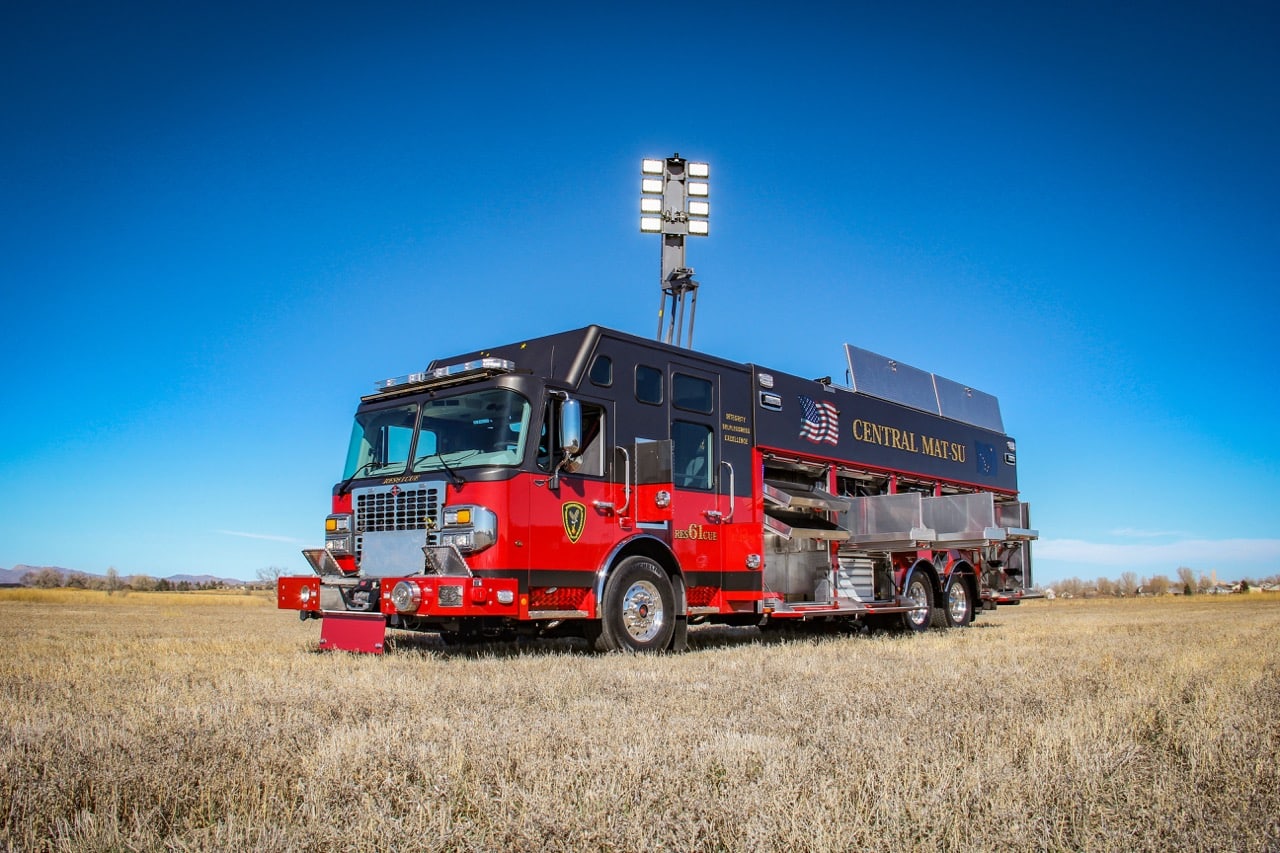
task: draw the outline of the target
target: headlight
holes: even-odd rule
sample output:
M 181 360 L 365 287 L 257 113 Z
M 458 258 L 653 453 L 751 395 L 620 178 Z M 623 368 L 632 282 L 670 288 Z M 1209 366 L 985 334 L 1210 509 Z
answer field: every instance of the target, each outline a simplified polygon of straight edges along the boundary
M 452 532 L 443 534 L 441 538 L 442 544 L 456 547 L 460 553 L 466 554 L 471 553 L 474 549 L 474 538 L 472 532 Z
M 496 543 L 498 526 L 496 514 L 486 507 L 477 505 L 459 505 L 445 508 L 443 513 L 444 529 L 441 533 L 441 544 L 455 546 L 461 554 L 478 553 Z
M 308 605 L 312 597 L 312 591 L 310 586 L 304 585 L 299 589 L 299 598 L 300 602 L 304 607 Z
M 397 611 L 403 613 L 416 612 L 421 602 L 421 589 L 417 584 L 409 581 L 401 581 L 395 585 L 391 593 L 391 602 Z
M 347 556 L 353 553 L 351 529 L 352 516 L 348 514 L 333 514 L 326 517 L 325 524 L 326 535 L 325 548 L 332 554 L 340 556 Z

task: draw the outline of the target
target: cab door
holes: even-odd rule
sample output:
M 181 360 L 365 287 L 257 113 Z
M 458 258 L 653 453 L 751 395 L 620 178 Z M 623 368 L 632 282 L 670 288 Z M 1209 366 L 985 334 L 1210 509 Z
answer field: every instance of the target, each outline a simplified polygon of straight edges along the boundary
M 613 402 L 585 395 L 576 397 L 581 407 L 583 432 L 581 450 L 564 467 L 559 464 L 563 457 L 556 438 L 559 400 L 549 398 L 544 409 L 537 463 L 539 474 L 533 478 L 530 499 L 530 539 L 532 548 L 530 578 L 530 609 L 579 610 L 589 607 L 587 594 L 594 584 L 596 570 L 617 540 L 616 521 L 610 512 L 615 492 L 609 476 L 610 453 L 615 443 Z

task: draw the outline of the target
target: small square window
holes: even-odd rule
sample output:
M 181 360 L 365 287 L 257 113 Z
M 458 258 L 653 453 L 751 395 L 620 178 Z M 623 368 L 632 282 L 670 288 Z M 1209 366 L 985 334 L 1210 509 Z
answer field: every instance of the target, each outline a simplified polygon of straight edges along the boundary
M 593 384 L 604 387 L 609 387 L 613 384 L 612 365 L 611 357 L 600 355 L 595 358 L 592 364 L 589 374 L 589 379 Z
M 663 403 L 663 373 L 656 368 L 641 365 L 636 367 L 635 380 L 635 391 L 637 399 L 641 402 L 656 405 Z
M 672 402 L 675 407 L 689 411 L 710 414 L 713 410 L 713 387 L 710 380 L 677 373 L 673 375 L 673 398 Z

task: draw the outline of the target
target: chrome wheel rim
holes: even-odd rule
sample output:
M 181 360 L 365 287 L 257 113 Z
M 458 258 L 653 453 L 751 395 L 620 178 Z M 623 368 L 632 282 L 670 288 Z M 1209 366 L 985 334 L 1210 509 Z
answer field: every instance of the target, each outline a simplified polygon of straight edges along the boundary
M 961 624 L 966 621 L 968 613 L 967 589 L 962 581 L 956 581 L 951 588 L 948 599 L 949 614 L 953 624 Z
M 910 612 L 909 617 L 913 624 L 920 625 L 930 620 L 929 604 L 924 582 L 920 579 L 913 579 L 908 588 L 907 597 L 914 607 L 919 608 Z
M 622 620 L 624 628 L 631 639 L 639 643 L 651 641 L 658 635 L 664 625 L 665 615 L 663 611 L 662 600 L 657 587 L 649 581 L 636 581 L 625 591 L 622 603 Z

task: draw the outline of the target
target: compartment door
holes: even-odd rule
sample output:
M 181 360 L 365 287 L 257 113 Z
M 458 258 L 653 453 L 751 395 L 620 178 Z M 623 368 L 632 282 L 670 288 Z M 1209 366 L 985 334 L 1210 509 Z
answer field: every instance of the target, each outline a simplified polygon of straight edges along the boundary
M 691 607 L 706 606 L 722 586 L 724 533 L 724 522 L 731 514 L 728 498 L 728 477 L 722 475 L 719 412 L 719 375 L 685 365 L 672 364 L 669 370 L 672 489 L 672 548 L 684 571 Z

